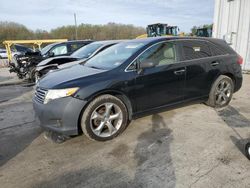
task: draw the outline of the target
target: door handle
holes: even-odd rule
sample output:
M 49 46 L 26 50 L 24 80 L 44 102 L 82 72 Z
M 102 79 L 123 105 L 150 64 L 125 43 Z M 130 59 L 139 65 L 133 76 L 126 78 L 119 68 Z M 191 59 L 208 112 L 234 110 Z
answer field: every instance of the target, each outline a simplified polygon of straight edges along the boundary
M 215 61 L 216 62 L 212 62 L 211 65 L 211 66 L 215 66 L 219 65 L 219 62 Z
M 185 69 L 181 69 L 181 70 L 174 71 L 175 76 L 176 75 L 180 75 L 183 74 L 186 70 Z

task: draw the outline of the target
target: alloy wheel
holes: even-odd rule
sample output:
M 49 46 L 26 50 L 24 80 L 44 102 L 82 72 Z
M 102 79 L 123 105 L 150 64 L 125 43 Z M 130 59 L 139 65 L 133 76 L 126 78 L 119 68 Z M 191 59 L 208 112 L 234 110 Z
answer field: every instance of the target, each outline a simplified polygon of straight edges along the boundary
M 119 130 L 122 125 L 123 121 L 123 116 L 121 108 L 117 105 L 113 103 L 107 102 L 108 103 L 104 103 L 97 107 L 92 113 L 90 119 L 90 126 L 93 132 L 96 136 L 103 137 L 108 137 L 113 135 Z
M 226 80 L 221 80 L 217 86 L 216 89 L 215 96 L 216 104 L 221 106 L 225 104 L 229 101 L 232 94 L 232 87 L 230 82 Z

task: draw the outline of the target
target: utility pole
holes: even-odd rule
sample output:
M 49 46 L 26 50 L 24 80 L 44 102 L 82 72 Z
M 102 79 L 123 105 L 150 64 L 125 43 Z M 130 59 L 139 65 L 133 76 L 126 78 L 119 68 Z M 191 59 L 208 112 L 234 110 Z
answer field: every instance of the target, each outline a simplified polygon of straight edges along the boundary
M 74 17 L 75 25 L 75 39 L 77 40 L 78 39 L 77 26 L 76 13 L 74 13 Z

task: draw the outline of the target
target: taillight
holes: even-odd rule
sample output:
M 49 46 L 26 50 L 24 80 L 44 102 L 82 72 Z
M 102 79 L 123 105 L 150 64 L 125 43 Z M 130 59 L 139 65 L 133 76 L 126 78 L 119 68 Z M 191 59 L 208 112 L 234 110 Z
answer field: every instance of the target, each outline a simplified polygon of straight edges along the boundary
M 237 64 L 238 63 L 240 65 L 244 64 L 243 63 L 243 58 L 240 56 L 238 56 Z

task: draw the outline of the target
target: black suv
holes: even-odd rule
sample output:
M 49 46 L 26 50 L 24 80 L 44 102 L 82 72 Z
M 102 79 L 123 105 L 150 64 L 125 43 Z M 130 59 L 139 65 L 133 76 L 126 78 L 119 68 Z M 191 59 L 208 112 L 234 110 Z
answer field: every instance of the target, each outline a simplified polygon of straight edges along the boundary
M 82 131 L 90 138 L 95 140 L 102 141 L 112 139 L 121 133 L 132 119 L 146 113 L 192 101 L 201 101 L 212 107 L 225 107 L 230 101 L 234 92 L 238 91 L 242 84 L 242 72 L 241 70 L 242 58 L 222 40 L 205 38 L 193 38 L 161 37 L 159 38 L 138 39 L 117 44 L 100 53 L 82 65 L 77 65 L 50 73 L 38 82 L 33 100 L 34 108 L 40 120 L 41 125 L 44 129 L 67 135 L 75 135 Z

